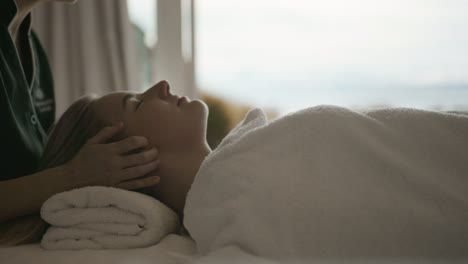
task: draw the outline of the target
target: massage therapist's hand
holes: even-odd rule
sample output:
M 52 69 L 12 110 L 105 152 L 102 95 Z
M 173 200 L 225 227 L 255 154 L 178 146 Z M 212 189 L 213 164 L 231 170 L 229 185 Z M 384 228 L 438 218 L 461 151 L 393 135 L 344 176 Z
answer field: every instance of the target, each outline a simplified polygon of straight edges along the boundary
M 157 150 L 153 148 L 149 150 L 141 151 L 135 154 L 126 154 L 139 149 L 146 148 L 149 143 L 145 137 L 132 136 L 118 142 L 112 143 L 105 143 L 115 135 L 122 129 L 123 125 L 121 122 L 119 125 L 104 128 L 99 132 L 84 145 L 73 159 L 64 166 L 71 177 L 71 184 L 77 187 L 100 185 L 101 186 L 110 186 L 129 190 L 152 186 L 159 182 L 159 176 L 144 177 L 157 168 L 159 161 L 157 160 L 158 154 Z

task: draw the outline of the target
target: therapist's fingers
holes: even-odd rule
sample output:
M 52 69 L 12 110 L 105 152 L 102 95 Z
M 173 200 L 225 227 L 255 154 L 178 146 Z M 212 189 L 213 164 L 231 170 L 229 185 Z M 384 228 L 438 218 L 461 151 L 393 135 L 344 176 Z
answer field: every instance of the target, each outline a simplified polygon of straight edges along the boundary
M 124 169 L 120 175 L 119 180 L 122 181 L 126 181 L 143 177 L 156 170 L 158 167 L 160 160 L 156 160 L 149 163 L 142 165 L 135 166 Z
M 113 187 L 124 189 L 127 190 L 133 190 L 148 187 L 153 186 L 159 183 L 160 181 L 160 177 L 158 176 L 150 176 L 140 179 L 138 179 L 126 181 L 120 183 Z
M 125 168 L 146 164 L 157 159 L 158 157 L 158 152 L 156 148 L 152 148 L 149 150 L 140 152 L 135 154 L 131 154 L 123 156 L 123 161 L 122 163 L 124 167 Z
M 123 140 L 116 142 L 110 144 L 113 150 L 116 154 L 125 154 L 129 152 L 144 148 L 149 144 L 148 140 L 144 137 L 138 136 L 132 136 L 128 137 Z
M 113 126 L 109 126 L 105 127 L 102 129 L 94 136 L 87 141 L 86 145 L 95 144 L 101 144 L 105 143 L 109 140 L 119 132 L 120 132 L 123 127 L 123 123 L 119 121 L 119 123 Z

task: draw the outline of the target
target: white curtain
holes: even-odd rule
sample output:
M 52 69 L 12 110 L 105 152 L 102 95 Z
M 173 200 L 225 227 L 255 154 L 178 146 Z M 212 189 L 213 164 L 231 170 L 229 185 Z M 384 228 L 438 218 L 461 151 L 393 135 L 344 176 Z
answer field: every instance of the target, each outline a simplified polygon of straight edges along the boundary
M 33 11 L 33 28 L 39 36 L 48 55 L 54 76 L 57 111 L 57 118 L 61 115 L 71 103 L 83 94 L 92 93 L 103 94 L 114 91 L 129 90 L 137 90 L 140 86 L 138 71 L 137 55 L 132 27 L 128 17 L 126 0 L 82 0 L 73 5 L 54 3 L 44 3 Z

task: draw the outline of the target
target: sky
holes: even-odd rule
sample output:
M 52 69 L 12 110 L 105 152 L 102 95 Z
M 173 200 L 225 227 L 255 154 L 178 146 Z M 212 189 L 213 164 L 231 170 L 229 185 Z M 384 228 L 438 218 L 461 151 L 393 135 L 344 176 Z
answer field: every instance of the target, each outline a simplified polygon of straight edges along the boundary
M 195 0 L 195 52 L 196 80 L 199 88 L 227 99 L 266 108 L 274 108 L 284 113 L 319 104 L 332 104 L 350 107 L 363 107 L 384 105 L 433 109 L 458 109 L 468 105 L 468 13 L 468 0 L 281 0 Z M 144 20 L 148 8 L 142 8 L 143 3 L 153 0 L 128 0 L 138 3 L 141 9 L 139 17 Z

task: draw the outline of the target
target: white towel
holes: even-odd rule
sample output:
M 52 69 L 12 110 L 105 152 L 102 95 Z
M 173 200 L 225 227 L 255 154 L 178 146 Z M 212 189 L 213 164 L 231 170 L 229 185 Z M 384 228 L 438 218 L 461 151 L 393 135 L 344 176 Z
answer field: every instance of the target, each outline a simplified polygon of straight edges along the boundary
M 155 244 L 168 234 L 177 231 L 180 225 L 177 214 L 159 201 L 149 196 L 140 193 L 109 187 L 94 186 L 81 188 L 57 194 L 49 198 L 43 205 L 41 209 L 41 217 L 52 226 L 48 229 L 42 239 L 41 244 L 45 249 L 115 249 L 145 247 Z
M 209 254 L 227 246 L 234 245 L 254 255 L 277 259 L 288 258 L 299 258 L 303 260 L 315 258 L 333 258 L 348 259 L 352 257 L 389 258 L 435 257 L 442 258 L 468 257 L 468 116 L 402 108 L 359 112 L 344 108 L 331 106 L 318 106 L 292 113 L 267 123 L 261 109 L 252 109 L 241 124 L 231 131 L 216 149 L 204 160 L 188 193 L 184 211 L 184 224 L 195 241 L 201 254 Z

